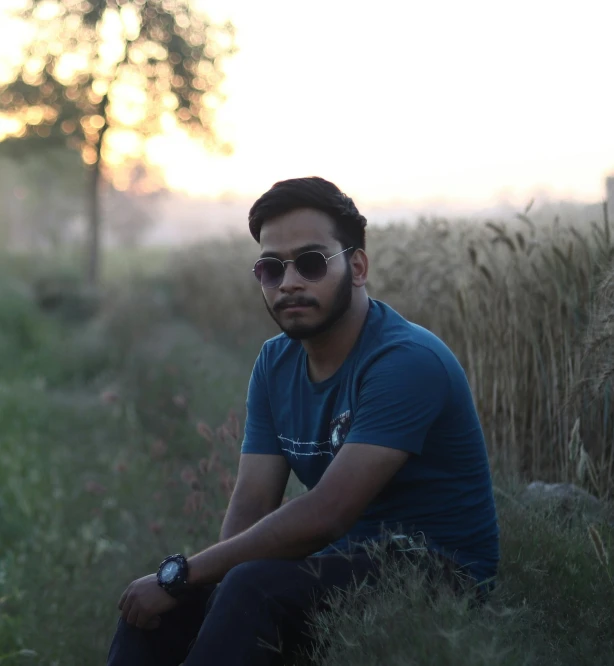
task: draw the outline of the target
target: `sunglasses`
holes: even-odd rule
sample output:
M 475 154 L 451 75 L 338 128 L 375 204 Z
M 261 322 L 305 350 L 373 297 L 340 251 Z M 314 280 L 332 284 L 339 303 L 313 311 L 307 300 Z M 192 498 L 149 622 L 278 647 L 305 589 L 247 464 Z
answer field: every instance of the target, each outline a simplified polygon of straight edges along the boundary
M 276 288 L 282 283 L 287 263 L 295 263 L 295 268 L 299 275 L 304 279 L 311 282 L 316 282 L 321 280 L 327 275 L 327 265 L 329 260 L 354 248 L 350 247 L 326 258 L 321 252 L 315 251 L 309 251 L 300 255 L 294 260 L 287 260 L 283 261 L 272 257 L 267 257 L 259 259 L 255 264 L 252 270 L 260 284 L 265 288 Z

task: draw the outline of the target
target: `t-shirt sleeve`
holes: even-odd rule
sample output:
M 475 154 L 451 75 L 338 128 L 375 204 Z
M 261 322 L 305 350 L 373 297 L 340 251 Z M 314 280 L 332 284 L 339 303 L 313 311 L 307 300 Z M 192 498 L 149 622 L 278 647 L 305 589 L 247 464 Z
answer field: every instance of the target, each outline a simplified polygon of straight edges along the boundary
M 266 348 L 263 347 L 255 362 L 249 381 L 246 404 L 246 418 L 241 453 L 272 454 L 282 455 L 275 431 L 266 378 Z
M 345 443 L 363 443 L 383 446 L 406 451 L 410 453 L 420 454 L 427 434 L 432 425 L 442 412 L 450 392 L 450 383 L 447 371 L 439 357 L 430 349 L 416 345 L 409 347 L 398 347 L 386 352 L 376 359 L 365 372 L 360 386 L 357 405 Z

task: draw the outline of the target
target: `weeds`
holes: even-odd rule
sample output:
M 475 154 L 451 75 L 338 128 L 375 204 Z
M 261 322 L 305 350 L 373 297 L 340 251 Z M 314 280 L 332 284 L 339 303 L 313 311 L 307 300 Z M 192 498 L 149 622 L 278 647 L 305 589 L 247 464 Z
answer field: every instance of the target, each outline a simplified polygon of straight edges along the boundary
M 3 274 L 0 290 L 0 430 L 0 662 L 86 666 L 103 663 L 117 618 L 116 601 L 128 582 L 153 571 L 168 552 L 195 553 L 216 541 L 235 480 L 248 377 L 259 345 L 276 330 L 266 314 L 250 270 L 258 246 L 237 240 L 234 244 L 192 249 L 172 258 L 163 271 L 144 270 L 140 279 L 115 287 L 91 321 L 42 316 L 24 282 Z M 527 209 L 514 224 L 490 223 L 484 227 L 440 220 L 373 230 L 368 241 L 371 264 L 368 293 L 387 302 L 408 318 L 435 331 L 453 350 L 465 366 L 484 426 L 497 483 L 503 557 L 498 587 L 482 611 L 469 610 L 465 600 L 444 595 L 433 603 L 413 570 L 392 571 L 378 591 L 355 590 L 312 619 L 319 641 L 314 648 L 321 666 L 395 664 L 604 665 L 614 652 L 614 620 L 611 609 L 613 528 L 580 514 L 571 522 L 552 507 L 526 508 L 520 498 L 526 480 L 569 481 L 604 499 L 614 490 L 611 406 L 612 346 L 612 245 L 608 221 L 580 229 L 558 223 L 548 227 L 534 225 Z M 304 490 L 293 476 L 285 499 Z M 18 274 L 28 275 L 23 260 Z

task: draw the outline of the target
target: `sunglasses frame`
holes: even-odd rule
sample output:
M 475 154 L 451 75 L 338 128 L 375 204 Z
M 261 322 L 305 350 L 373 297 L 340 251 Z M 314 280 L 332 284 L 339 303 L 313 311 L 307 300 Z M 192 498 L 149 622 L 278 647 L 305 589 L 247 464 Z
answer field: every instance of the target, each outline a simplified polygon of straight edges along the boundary
M 346 252 L 355 248 L 352 246 L 343 250 L 328 257 L 326 257 L 323 253 L 316 250 L 309 250 L 303 253 L 293 260 L 285 260 L 283 261 L 275 257 L 261 257 L 254 265 L 252 271 L 262 288 L 273 289 L 278 287 L 283 281 L 285 274 L 286 264 L 291 263 L 295 263 L 304 255 L 313 253 L 318 254 L 324 259 L 326 268 L 323 276 L 315 280 L 311 280 L 303 276 L 300 271 L 296 269 L 299 276 L 303 279 L 309 282 L 318 282 L 325 278 L 327 274 L 327 266 L 329 260 Z M 255 274 L 258 263 L 265 260 L 270 261 L 276 261 L 282 265 L 282 270 L 279 282 L 274 285 L 266 286 L 261 282 Z

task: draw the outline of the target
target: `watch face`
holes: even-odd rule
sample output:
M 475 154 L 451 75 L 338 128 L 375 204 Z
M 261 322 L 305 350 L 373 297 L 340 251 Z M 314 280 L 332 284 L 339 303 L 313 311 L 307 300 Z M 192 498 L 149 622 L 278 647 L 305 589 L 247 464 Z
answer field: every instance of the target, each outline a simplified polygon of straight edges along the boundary
M 168 583 L 173 580 L 179 570 L 179 565 L 176 561 L 167 562 L 160 573 L 160 578 L 162 583 Z

